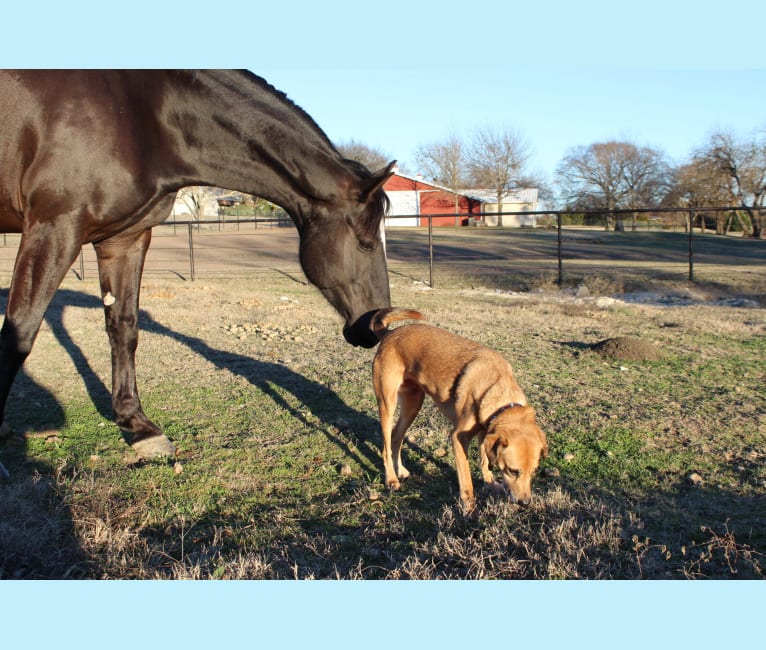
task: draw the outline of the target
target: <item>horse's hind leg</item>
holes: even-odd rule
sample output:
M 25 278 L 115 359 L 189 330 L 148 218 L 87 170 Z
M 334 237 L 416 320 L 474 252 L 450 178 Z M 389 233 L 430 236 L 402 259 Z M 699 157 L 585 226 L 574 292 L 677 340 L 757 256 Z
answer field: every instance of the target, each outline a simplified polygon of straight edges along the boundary
M 0 438 L 10 436 L 10 431 L 4 420 L 4 410 L 11 386 L 19 370 L 30 353 L 46 310 L 55 292 L 80 251 L 81 241 L 76 233 L 58 230 L 49 224 L 32 225 L 22 236 L 13 273 L 4 322 L 0 331 Z M 0 464 L 0 477 L 5 474 Z
M 175 448 L 156 425 L 147 418 L 142 409 L 137 388 L 135 368 L 135 356 L 138 340 L 139 291 L 145 256 L 151 239 L 151 229 L 136 234 L 115 236 L 94 245 L 97 255 L 100 282 L 105 313 L 106 327 L 111 347 L 112 361 L 112 399 L 116 422 L 120 427 L 131 434 L 129 442 L 135 451 L 143 458 L 158 458 L 175 456 Z

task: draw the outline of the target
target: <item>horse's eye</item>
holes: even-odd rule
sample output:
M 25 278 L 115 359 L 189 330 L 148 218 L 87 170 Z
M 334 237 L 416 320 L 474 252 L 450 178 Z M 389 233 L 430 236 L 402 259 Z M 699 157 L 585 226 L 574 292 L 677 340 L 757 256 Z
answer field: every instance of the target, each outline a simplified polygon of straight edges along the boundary
M 370 253 L 374 251 L 376 247 L 375 243 L 366 242 L 358 241 L 358 247 L 361 251 L 366 253 Z

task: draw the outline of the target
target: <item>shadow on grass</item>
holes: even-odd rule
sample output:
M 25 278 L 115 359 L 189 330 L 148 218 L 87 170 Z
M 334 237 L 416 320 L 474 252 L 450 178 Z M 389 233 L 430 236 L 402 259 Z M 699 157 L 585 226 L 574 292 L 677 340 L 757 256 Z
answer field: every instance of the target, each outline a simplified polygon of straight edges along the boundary
M 2 443 L 2 459 L 10 473 L 10 479 L 0 483 L 0 579 L 55 579 L 80 578 L 97 573 L 95 560 L 84 551 L 76 533 L 66 495 L 62 495 L 55 476 L 56 471 L 51 465 L 30 459 L 28 455 L 28 446 L 31 438 L 40 438 L 44 444 L 56 444 L 58 431 L 65 425 L 64 413 L 59 403 L 49 391 L 35 382 L 22 370 L 16 378 L 6 411 L 6 418 L 14 424 L 15 433 Z
M 27 460 L 27 445 L 29 436 L 42 435 L 54 439 L 66 422 L 64 411 L 54 396 L 22 371 L 16 378 L 6 411 L 7 420 L 21 433 L 6 443 L 3 456 L 13 480 L 2 488 L 6 491 L 0 523 L 3 527 L 0 536 L 0 577 L 52 578 L 81 577 L 88 572 L 98 574 L 97 564 L 81 550 L 76 537 L 71 512 L 57 492 L 54 467 Z M 350 407 L 333 391 L 284 366 L 213 348 L 201 339 L 178 332 L 156 321 L 147 313 L 142 311 L 139 318 L 141 330 L 168 337 L 184 345 L 217 367 L 244 378 L 274 401 L 277 405 L 308 426 L 316 426 L 305 413 L 306 409 L 324 424 L 321 431 L 348 456 L 360 464 L 379 468 L 378 421 Z M 45 315 L 55 337 L 72 359 L 99 414 L 106 419 L 112 419 L 110 392 L 64 326 L 63 315 L 66 307 L 74 306 L 102 311 L 103 307 L 97 297 L 80 292 L 60 289 Z M 217 526 L 236 526 L 225 513 L 210 513 L 208 519 L 212 531 Z M 424 456 L 434 463 L 443 462 L 419 449 L 421 458 L 413 458 L 413 469 L 417 472 Z M 35 545 L 27 542 L 20 528 L 37 531 Z M 291 393 L 300 404 L 300 408 L 288 403 L 278 389 Z M 347 499 L 350 493 L 339 491 L 338 500 Z M 310 529 L 319 520 L 313 519 L 304 523 Z M 266 520 L 273 519 L 273 512 L 266 512 Z
M 651 494 L 638 494 L 611 484 L 587 485 L 559 466 L 560 476 L 542 475 L 534 487 L 541 498 L 527 509 L 481 494 L 482 515 L 475 523 L 459 516 L 454 469 L 449 461 L 436 459 L 411 442 L 404 449 L 414 474 L 397 494 L 382 494 L 377 506 L 370 502 L 363 483 L 341 480 L 335 493 L 306 498 L 299 519 L 276 502 L 239 509 L 223 504 L 194 515 L 193 522 L 174 516 L 139 531 L 142 549 L 133 549 L 133 557 L 140 560 L 129 575 L 117 568 L 116 549 L 94 549 L 91 556 L 82 549 L 65 495 L 59 493 L 55 468 L 29 462 L 25 439 L 7 445 L 3 457 L 12 473 L 11 483 L 1 486 L 0 523 L 0 577 L 47 578 L 111 577 L 370 578 L 403 577 L 430 578 L 681 578 L 686 577 L 741 578 L 762 577 L 766 547 L 766 499 L 762 494 L 744 495 L 725 490 L 679 483 Z M 179 333 L 141 313 L 141 329 L 176 340 L 215 365 L 247 380 L 295 417 L 316 428 L 299 409 L 289 404 L 275 387 L 289 392 L 323 424 L 323 433 L 347 455 L 379 468 L 377 421 L 348 406 L 336 393 L 285 367 L 217 349 L 198 338 Z M 53 395 L 22 373 L 16 382 L 8 416 L 30 430 L 58 429 L 65 424 L 63 410 Z M 102 415 L 109 402 L 109 393 L 64 329 L 62 311 L 70 303 L 101 310 L 100 300 L 78 292 L 60 290 L 49 311 L 48 323 L 83 375 L 91 397 Z M 257 503 L 254 492 L 234 489 L 225 500 Z M 354 423 L 340 436 L 333 433 L 340 419 Z
M 8 481 L 0 481 L 0 579 L 76 578 L 84 576 L 93 569 L 93 561 L 83 550 L 75 532 L 70 509 L 57 487 L 54 468 L 47 464 L 31 460 L 28 456 L 28 444 L 32 436 L 54 439 L 59 429 L 65 425 L 65 416 L 60 404 L 50 391 L 36 383 L 22 368 L 16 378 L 9 397 L 5 415 L 14 432 L 10 437 L 0 442 L 0 457 L 10 473 Z M 8 291 L 3 289 L 0 293 L 0 311 L 5 312 Z

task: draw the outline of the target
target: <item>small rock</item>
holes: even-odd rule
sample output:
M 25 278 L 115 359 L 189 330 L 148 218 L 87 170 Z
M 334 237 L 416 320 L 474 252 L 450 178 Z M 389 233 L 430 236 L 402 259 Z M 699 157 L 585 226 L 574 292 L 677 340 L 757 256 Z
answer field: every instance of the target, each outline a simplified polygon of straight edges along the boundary
M 369 501 L 379 501 L 380 499 L 380 494 L 376 490 L 370 489 L 368 493 L 368 497 Z
M 560 475 L 560 471 L 558 468 L 554 467 L 550 467 L 548 468 L 544 468 L 543 473 L 544 476 L 553 477 L 559 477 Z
M 571 453 L 568 453 L 564 455 L 564 459 L 566 462 L 570 462 L 575 459 L 575 455 Z
M 183 466 L 180 462 L 176 461 L 173 468 L 176 475 L 180 475 L 184 470 L 183 471 Z
M 435 457 L 437 458 L 441 458 L 447 455 L 447 450 L 441 447 L 439 448 L 438 448 L 433 452 Z
M 344 464 L 340 467 L 339 472 L 341 476 L 351 476 L 353 472 L 351 468 L 348 464 Z
M 687 480 L 693 485 L 700 485 L 704 483 L 703 479 L 700 474 L 696 472 L 692 472 L 687 476 Z

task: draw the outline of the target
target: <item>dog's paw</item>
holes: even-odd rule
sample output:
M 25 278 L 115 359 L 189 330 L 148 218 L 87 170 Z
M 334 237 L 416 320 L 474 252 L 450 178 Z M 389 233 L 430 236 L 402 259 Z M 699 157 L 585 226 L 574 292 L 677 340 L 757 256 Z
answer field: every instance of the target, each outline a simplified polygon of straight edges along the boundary
M 478 505 L 474 499 L 467 501 L 461 501 L 461 512 L 465 518 L 472 521 L 476 521 L 479 517 L 479 513 L 480 513 Z
M 386 481 L 386 486 L 388 490 L 392 491 L 399 490 L 401 486 L 399 480 L 395 478 Z
M 397 475 L 398 479 L 403 480 L 405 480 L 410 477 L 410 473 L 407 469 L 402 466 L 400 466 L 398 470 Z

